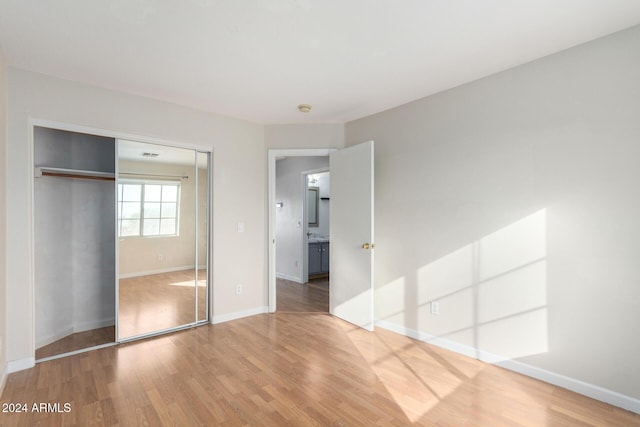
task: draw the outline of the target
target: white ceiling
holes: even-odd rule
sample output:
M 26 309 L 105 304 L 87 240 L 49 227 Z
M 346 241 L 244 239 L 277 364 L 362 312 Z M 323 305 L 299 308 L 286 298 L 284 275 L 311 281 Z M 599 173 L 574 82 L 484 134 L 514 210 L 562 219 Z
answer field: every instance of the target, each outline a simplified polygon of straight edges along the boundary
M 265 124 L 279 123 L 344 122 L 369 115 L 479 78 L 640 23 L 640 0 L 211 0 L 0 0 L 0 46 L 9 65 L 155 98 Z M 295 108 L 301 103 L 313 104 L 312 113 L 302 114 Z
M 135 141 L 118 139 L 118 159 L 139 163 L 143 162 L 147 163 L 180 165 L 193 167 L 196 161 L 196 154 L 195 150 L 169 146 Z M 198 168 L 206 168 L 208 158 L 206 154 L 197 154 Z M 156 157 L 148 157 L 143 155 L 143 153 L 153 153 Z

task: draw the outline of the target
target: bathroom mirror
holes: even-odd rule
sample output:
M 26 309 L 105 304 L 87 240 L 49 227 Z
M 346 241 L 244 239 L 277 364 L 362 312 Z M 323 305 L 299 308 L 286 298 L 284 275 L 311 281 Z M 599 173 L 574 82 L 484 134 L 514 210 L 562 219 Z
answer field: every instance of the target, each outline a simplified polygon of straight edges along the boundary
M 209 154 L 189 149 L 118 139 L 117 210 L 118 257 L 118 340 L 124 340 L 162 332 L 193 324 L 207 319 L 208 247 L 208 226 L 207 215 Z
M 310 227 L 318 227 L 319 221 L 318 215 L 319 193 L 319 187 L 308 187 L 307 198 L 308 225 Z

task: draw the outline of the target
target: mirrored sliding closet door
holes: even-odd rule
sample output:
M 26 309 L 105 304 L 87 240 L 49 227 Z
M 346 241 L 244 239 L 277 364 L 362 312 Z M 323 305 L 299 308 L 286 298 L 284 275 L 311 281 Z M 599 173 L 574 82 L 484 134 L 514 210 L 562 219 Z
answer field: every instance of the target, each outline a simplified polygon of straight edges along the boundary
M 118 300 L 117 332 L 119 341 L 153 334 L 195 324 L 208 319 L 208 238 L 209 154 L 189 149 L 118 139 L 117 207 L 118 267 Z
M 34 172 L 34 268 L 35 359 L 41 361 L 89 349 L 207 322 L 209 314 L 209 243 L 210 153 L 190 149 L 125 140 L 71 131 L 35 126 L 33 134 Z

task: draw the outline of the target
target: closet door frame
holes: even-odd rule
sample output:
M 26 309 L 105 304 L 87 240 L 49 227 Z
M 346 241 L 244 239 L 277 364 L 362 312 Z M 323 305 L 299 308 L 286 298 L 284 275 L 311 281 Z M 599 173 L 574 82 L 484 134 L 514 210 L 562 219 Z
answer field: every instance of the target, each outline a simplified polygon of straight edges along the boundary
M 35 364 L 36 338 L 35 328 L 36 322 L 35 291 L 35 251 L 36 247 L 35 224 L 35 177 L 34 173 L 35 149 L 35 128 L 40 127 L 110 138 L 131 140 L 140 142 L 193 150 L 196 157 L 198 153 L 208 153 L 206 219 L 207 226 L 206 247 L 206 278 L 207 282 L 206 291 L 206 318 L 198 321 L 196 309 L 193 323 L 129 339 L 118 340 L 118 278 L 119 274 L 118 257 L 117 230 L 114 229 L 115 249 L 115 305 L 116 309 L 115 336 L 114 342 L 86 348 L 38 360 L 39 362 L 67 356 L 135 340 L 163 334 L 207 323 L 213 318 L 212 311 L 213 305 L 212 301 L 213 239 L 212 207 L 214 186 L 212 169 L 213 165 L 214 151 L 213 147 L 202 144 L 188 143 L 136 134 L 103 129 L 34 117 L 29 117 L 28 163 L 30 169 L 29 178 L 28 212 L 31 232 L 29 242 L 29 257 L 28 261 L 31 316 L 31 337 L 32 359 L 31 363 Z M 117 192 L 118 161 L 117 142 L 114 142 L 116 180 L 114 184 Z M 117 225 L 117 198 L 113 210 Z

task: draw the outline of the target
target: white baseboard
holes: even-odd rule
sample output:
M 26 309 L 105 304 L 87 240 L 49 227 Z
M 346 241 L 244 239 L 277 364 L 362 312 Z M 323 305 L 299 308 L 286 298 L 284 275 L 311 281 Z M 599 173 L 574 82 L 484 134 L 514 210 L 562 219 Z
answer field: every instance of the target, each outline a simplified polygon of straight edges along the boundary
M 263 306 L 237 312 L 219 315 L 213 315 L 211 322 L 212 324 L 216 324 L 225 322 L 239 319 L 269 312 L 268 306 Z
M 2 396 L 6 383 L 8 375 L 7 370 L 7 365 L 8 364 L 4 363 L 0 367 L 0 396 Z
M 74 333 L 87 331 L 90 330 L 115 325 L 115 317 L 110 318 L 78 323 L 68 325 L 63 329 L 43 337 L 37 337 L 35 344 L 36 348 L 40 348 L 44 346 L 52 343 Z
M 455 352 L 488 363 L 567 389 L 588 397 L 640 414 L 640 400 L 622 394 L 602 387 L 591 384 L 514 360 L 484 351 L 446 339 L 435 336 L 386 321 L 377 321 L 376 326 Z
M 9 361 L 7 365 L 7 373 L 9 374 L 23 370 L 31 368 L 35 366 L 35 357 L 30 357 L 11 361 Z
M 298 283 L 303 284 L 303 282 L 302 278 L 288 275 L 287 274 L 279 273 L 276 272 L 276 277 L 278 278 L 287 280 Z
M 36 348 L 40 348 L 46 345 L 50 344 L 71 334 L 74 333 L 74 329 L 73 325 L 67 325 L 64 329 L 56 331 L 43 337 L 36 337 L 35 346 Z
M 119 275 L 119 279 L 123 279 L 137 277 L 145 276 L 149 275 L 166 273 L 180 271 L 189 270 L 193 270 L 195 267 L 195 265 L 190 265 L 186 266 L 170 267 L 168 268 L 151 270 L 138 272 L 127 273 Z M 204 269 L 206 266 L 198 266 L 199 269 Z
M 115 317 L 111 317 L 111 318 L 96 320 L 86 322 L 78 323 L 73 324 L 73 333 L 75 333 L 87 331 L 115 325 Z

